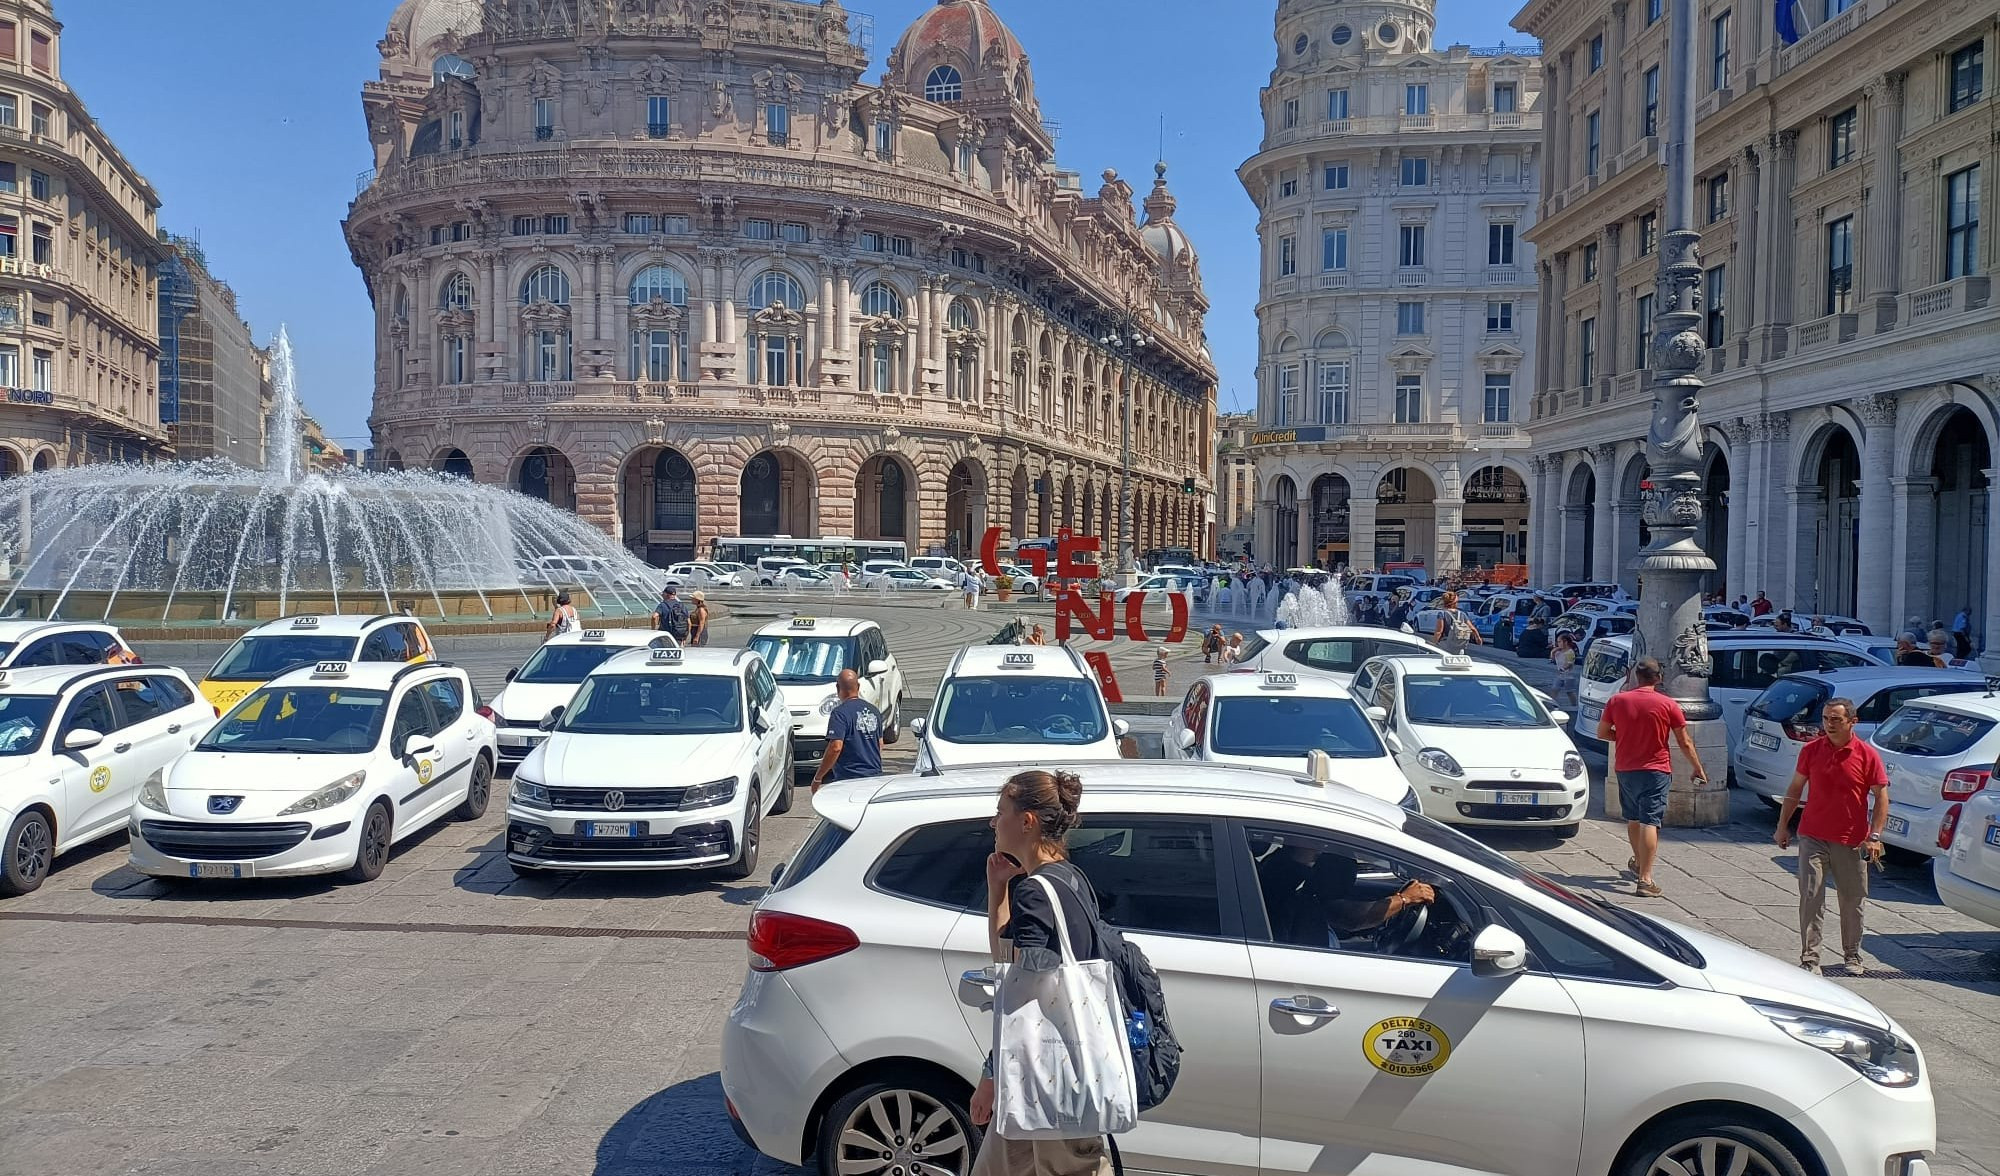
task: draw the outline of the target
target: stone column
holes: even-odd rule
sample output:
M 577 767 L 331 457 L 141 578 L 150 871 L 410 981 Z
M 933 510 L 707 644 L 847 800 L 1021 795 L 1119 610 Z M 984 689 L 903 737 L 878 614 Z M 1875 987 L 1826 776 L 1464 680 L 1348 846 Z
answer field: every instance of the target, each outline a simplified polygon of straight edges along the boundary
M 1568 316 L 1565 306 L 1569 263 L 1569 254 L 1560 252 L 1553 260 L 1553 300 L 1538 309 L 1541 329 L 1539 333 L 1542 347 L 1550 352 L 1548 363 L 1551 379 L 1549 386 L 1555 391 L 1570 387 L 1570 376 L 1567 364 Z
M 1783 488 L 1789 506 L 1787 536 L 1787 574 L 1782 596 L 1773 594 L 1780 607 L 1798 607 L 1810 610 L 1819 607 L 1817 551 L 1820 525 L 1825 513 L 1824 493 L 1816 486 L 1793 485 Z
M 1350 566 L 1358 568 L 1375 568 L 1375 536 L 1379 498 L 1372 497 L 1351 497 L 1349 501 L 1350 526 L 1350 541 L 1349 560 Z
M 1317 565 L 1317 556 L 1314 543 L 1314 518 L 1313 505 L 1309 487 L 1302 492 L 1297 505 L 1298 562 L 1300 566 Z
M 1614 501 L 1611 509 L 1613 541 L 1610 546 L 1611 574 L 1605 579 L 1622 585 L 1636 595 L 1638 591 L 1637 575 L 1631 566 L 1640 549 L 1639 535 L 1642 507 L 1641 500 L 1633 498 Z
M 1726 599 L 1733 601 L 1739 593 L 1747 594 L 1755 590 L 1748 586 L 1749 533 L 1747 517 L 1751 511 L 1749 487 L 1737 465 L 1732 462 L 1731 475 L 1731 488 L 1728 492 L 1726 531 L 1726 562 L 1722 586 Z M 1732 452 L 1741 455 L 1744 451 L 1743 442 L 1739 439 Z
M 1593 565 L 1589 572 L 1591 578 L 1599 582 L 1610 583 L 1619 581 L 1618 557 L 1613 506 L 1617 489 L 1615 485 L 1615 445 L 1607 443 L 1595 446 L 1592 452 L 1595 481 Z
M 1796 592 L 1795 566 L 1787 556 L 1792 537 L 1788 480 L 1790 463 L 1789 415 L 1777 412 L 1764 420 L 1767 442 L 1764 463 L 1760 471 L 1760 505 L 1763 533 L 1759 546 L 1764 558 L 1764 582 L 1756 587 L 1766 589 L 1774 601 L 1792 601 Z
M 1792 286 L 1794 278 L 1794 233 L 1792 227 L 1792 191 L 1797 133 L 1787 130 L 1768 137 L 1769 163 L 1762 169 L 1760 200 L 1767 227 L 1757 241 L 1762 254 L 1756 264 L 1761 286 L 1757 299 L 1761 320 L 1757 330 L 1756 357 L 1761 363 L 1783 358 L 1788 350 L 1790 325 L 1792 321 Z
M 1896 621 L 1891 614 L 1891 585 L 1895 569 L 1891 562 L 1894 527 L 1891 480 L 1894 457 L 1896 397 L 1879 393 L 1853 402 L 1866 428 L 1861 457 L 1862 468 L 1858 562 L 1857 614 L 1876 633 L 1888 633 Z
M 1553 113 L 1545 118 L 1551 144 L 1549 163 L 1550 181 L 1543 186 L 1546 194 L 1561 193 L 1573 182 L 1570 167 L 1571 141 L 1581 121 L 1569 107 L 1573 94 L 1573 52 L 1564 52 L 1559 55 L 1556 65 L 1549 69 L 1547 82 L 1548 92 L 1545 96 L 1546 109 Z
M 1732 467 L 1731 511 L 1742 515 L 1745 538 L 1745 558 L 1743 566 L 1741 591 L 1753 597 L 1759 590 L 1768 590 L 1766 579 L 1766 545 L 1779 532 L 1769 526 L 1764 504 L 1768 491 L 1768 431 L 1765 418 L 1760 415 L 1749 418 L 1745 459 L 1741 475 Z
M 1624 56 L 1624 33 L 1628 4 L 1627 0 L 1614 0 L 1604 27 L 1606 88 L 1601 149 L 1606 161 L 1614 157 L 1637 137 L 1627 138 L 1625 121 L 1626 74 Z M 1664 118 L 1664 104 L 1661 113 Z
M 1278 539 L 1277 528 L 1277 503 L 1275 499 L 1259 501 L 1256 506 L 1256 524 L 1253 546 L 1258 563 L 1275 566 L 1277 562 Z M 1107 500 L 1116 498 L 1116 490 L 1107 484 L 1105 496 Z M 1116 513 L 1107 509 L 1107 516 Z
M 1975 632 L 1971 634 L 1975 648 L 1984 649 L 1980 662 L 1987 675 L 2000 675 L 2000 573 L 1996 573 L 1989 567 L 1985 585 L 1985 598 L 1983 602 L 1983 619 L 1974 617 Z M 2000 519 L 2000 466 L 1983 471 L 1989 487 L 1988 521 Z M 1993 559 L 1993 539 L 1989 533 L 1988 559 Z
M 1603 227 L 1600 237 L 1600 261 L 1599 276 L 1600 296 L 1597 323 L 1597 376 L 1614 378 L 1623 367 L 1618 308 L 1618 272 L 1621 225 L 1610 224 Z
M 1464 502 L 1462 498 L 1439 498 L 1434 501 L 1436 573 L 1448 573 L 1456 571 L 1462 566 L 1463 558 L 1460 533 L 1463 528 Z
M 854 331 L 852 319 L 852 290 L 850 275 L 844 271 L 838 275 L 835 286 L 835 331 L 836 347 L 844 354 L 851 354 L 854 348 Z
M 1898 141 L 1902 130 L 1904 75 L 1892 71 L 1865 88 L 1873 113 L 1872 151 L 1874 160 L 1865 205 L 1865 234 L 1862 245 L 1864 267 L 1862 307 L 1871 309 L 1874 333 L 1886 332 L 1896 325 L 1902 251 L 1901 231 L 1901 165 Z
M 1563 523 L 1563 565 L 1552 580 L 1589 579 L 1592 575 L 1592 568 L 1583 562 L 1586 522 L 1589 518 L 1593 508 L 1586 504 L 1572 504 L 1561 507 Z
M 1930 477 L 1904 477 L 1892 479 L 1893 520 L 1892 561 L 1896 574 L 1891 575 L 1889 617 L 1892 628 L 1876 632 L 1882 634 L 1897 633 L 1912 615 L 1932 616 L 1959 607 L 1935 600 L 1935 590 L 1930 584 L 1934 546 L 1938 539 L 1935 533 L 1935 502 L 1939 481 Z
M 833 279 L 829 271 L 823 268 L 821 272 L 820 292 L 817 318 L 818 324 L 817 341 L 818 351 L 809 357 L 815 366 L 817 386 L 830 387 L 832 382 L 823 359 L 823 353 L 838 349 L 838 341 L 834 331 L 835 315 L 835 300 Z
M 1762 174 L 1760 148 L 1753 144 L 1742 149 L 1735 185 L 1735 214 L 1738 220 L 1738 234 L 1734 256 L 1737 272 L 1730 275 L 1728 317 L 1733 327 L 1732 338 L 1746 339 L 1756 325 L 1765 305 L 1759 291 L 1759 258 L 1764 246 L 1759 234 Z M 1731 356 L 1732 365 L 1741 361 L 1737 356 Z M 1737 25 L 1754 22 L 1735 19 Z
M 1559 315 L 1559 309 L 1553 295 L 1552 266 L 1546 259 L 1537 263 L 1538 283 L 1536 310 L 1540 337 L 1545 341 L 1550 337 L 1547 324 L 1551 314 Z M 1534 346 L 1534 382 L 1532 393 L 1537 398 L 1556 386 L 1550 378 L 1550 349 L 1547 345 Z

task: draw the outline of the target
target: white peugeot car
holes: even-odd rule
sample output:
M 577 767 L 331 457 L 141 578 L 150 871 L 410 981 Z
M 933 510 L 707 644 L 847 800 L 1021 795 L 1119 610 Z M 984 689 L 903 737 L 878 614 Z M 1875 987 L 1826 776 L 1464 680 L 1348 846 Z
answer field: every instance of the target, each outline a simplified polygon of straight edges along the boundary
M 904 678 L 878 623 L 862 619 L 798 616 L 764 625 L 749 641 L 749 647 L 760 655 L 776 679 L 790 717 L 794 756 L 817 763 L 824 753 L 828 720 L 838 701 L 834 685 L 841 670 L 854 669 L 860 680 L 860 696 L 884 716 L 883 742 L 895 743 L 900 735 L 900 711 Z
M 1986 691 L 1935 696 L 1904 704 L 1869 736 L 1888 772 L 1890 809 L 1883 837 L 1886 844 L 1933 856 L 1941 855 L 1953 846 L 1955 832 L 1966 821 L 1967 802 L 1993 789 L 1995 772 L 2000 763 L 2000 679 L 1990 679 Z
M 918 740 L 916 765 L 918 772 L 977 764 L 1041 762 L 1050 758 L 1075 761 L 1118 759 L 1128 724 L 1110 718 L 1099 682 L 1080 655 L 1068 646 L 977 646 L 962 648 L 947 667 L 929 716 L 911 721 Z
M 1953 810 L 1950 827 L 1940 832 L 1939 841 L 1945 851 L 1933 863 L 1933 878 L 1940 898 L 1947 907 L 2000 929 L 2000 791 L 1983 790 Z
M 42 668 L 0 670 L 0 829 L 6 830 L 0 858 L 0 895 L 17 895 L 37 889 L 48 876 L 56 855 L 124 829 L 140 783 L 187 750 L 214 723 L 214 713 L 181 670 L 165 666 L 99 666 L 55 665 Z
M 1549 709 L 1519 677 L 1505 667 L 1459 655 L 1380 657 L 1367 662 L 1353 680 L 1354 696 L 1368 703 L 1398 764 L 1416 788 L 1424 813 L 1448 822 L 1474 825 L 1551 826 L 1562 837 L 1576 834 L 1589 808 L 1589 782 L 1581 756 L 1560 726 L 1569 716 Z
M 486 810 L 497 754 L 494 726 L 477 712 L 477 696 L 464 670 L 442 663 L 409 664 L 325 662 L 279 675 L 238 702 L 191 750 L 145 781 L 130 817 L 131 865 L 141 873 L 172 879 L 291 876 L 345 872 L 352 881 L 369 881 L 380 875 L 395 845 L 448 815 L 472 821 Z
M 1442 653 L 1424 637 L 1372 626 L 1334 626 L 1261 630 L 1246 639 L 1235 664 L 1237 670 L 1301 671 L 1329 676 L 1344 685 L 1350 684 L 1359 668 L 1372 657 L 1404 654 L 1436 657 Z
M 570 703 L 547 721 L 552 733 L 515 771 L 508 804 L 507 859 L 518 874 L 544 870 L 646 870 L 719 867 L 729 879 L 748 878 L 757 868 L 763 815 L 786 812 L 791 804 L 790 730 L 779 689 L 760 656 L 751 650 L 659 648 L 622 652 L 591 672 Z
M 1936 1143 L 1935 1110 L 1922 1055 L 1906 1030 L 1858 994 L 1735 942 L 1582 896 L 1415 812 L 1289 775 L 1222 766 L 1082 763 L 1082 819 L 1068 852 L 1095 886 L 1104 918 L 1141 946 L 1158 972 L 1184 1062 L 1170 1096 L 1118 1140 L 1129 1170 L 1160 1173 L 1425 1173 L 1920 1176 Z M 964 1111 L 993 1035 L 985 877 L 997 791 L 1016 765 L 833 784 L 813 799 L 821 821 L 751 916 L 748 975 L 723 1030 L 721 1076 L 726 1109 L 755 1148 L 782 1163 L 853 1176 L 954 1176 L 969 1170 L 977 1137 Z M 1421 879 L 1437 896 L 1384 920 L 1385 899 Z
M 1414 788 L 1385 747 L 1373 724 L 1347 688 L 1327 676 L 1266 671 L 1254 674 L 1219 673 L 1196 680 L 1168 722 L 1164 742 L 1166 759 L 1243 765 L 1297 773 L 1306 770 L 1308 754 L 1317 749 L 1329 756 L 1332 779 L 1373 797 L 1414 809 L 1420 805 Z
M 637 647 L 678 645 L 670 634 L 649 629 L 623 628 L 574 630 L 548 639 L 517 669 L 508 671 L 505 686 L 481 711 L 497 728 L 499 761 L 502 766 L 515 767 L 548 736 L 542 725 L 554 708 L 568 704 L 587 675 L 613 655 Z

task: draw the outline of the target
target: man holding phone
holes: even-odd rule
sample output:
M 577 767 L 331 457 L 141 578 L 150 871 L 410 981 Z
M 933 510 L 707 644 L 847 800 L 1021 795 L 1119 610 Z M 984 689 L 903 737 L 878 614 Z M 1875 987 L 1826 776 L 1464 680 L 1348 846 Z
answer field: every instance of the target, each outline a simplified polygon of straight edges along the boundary
M 1866 972 L 1860 953 L 1863 930 L 1863 910 L 1868 888 L 1867 866 L 1879 862 L 1884 848 L 1880 837 L 1888 815 L 1888 780 L 1883 762 L 1870 744 L 1854 737 L 1855 703 L 1843 697 L 1825 702 L 1822 712 L 1823 734 L 1804 745 L 1783 802 L 1774 838 L 1780 850 L 1791 845 L 1791 823 L 1808 791 L 1810 800 L 1799 819 L 1797 876 L 1800 894 L 1801 968 L 1821 974 L 1820 948 L 1827 875 L 1830 870 L 1839 900 L 1843 955 L 1847 974 L 1857 976 Z

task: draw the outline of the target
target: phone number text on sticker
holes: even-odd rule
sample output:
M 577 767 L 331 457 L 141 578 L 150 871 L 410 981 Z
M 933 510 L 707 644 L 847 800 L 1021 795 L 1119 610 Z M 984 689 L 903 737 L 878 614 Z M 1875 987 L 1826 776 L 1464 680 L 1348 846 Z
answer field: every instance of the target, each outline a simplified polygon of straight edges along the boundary
M 1404 1077 L 1426 1076 L 1442 1068 L 1449 1058 L 1451 1047 L 1447 1034 L 1435 1024 L 1419 1018 L 1397 1017 L 1380 1021 L 1370 1027 L 1364 1038 L 1364 1053 L 1373 1066 L 1386 1073 Z

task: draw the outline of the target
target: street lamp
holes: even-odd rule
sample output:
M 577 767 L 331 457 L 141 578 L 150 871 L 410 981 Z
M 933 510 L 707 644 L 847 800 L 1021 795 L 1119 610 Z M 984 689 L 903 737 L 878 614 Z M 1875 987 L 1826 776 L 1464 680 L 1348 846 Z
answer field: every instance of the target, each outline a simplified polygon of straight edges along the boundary
M 1698 230 L 1693 219 L 1694 183 L 1691 159 L 1694 135 L 1694 0 L 1671 0 L 1668 50 L 1665 227 L 1658 251 L 1656 297 L 1664 311 L 1654 314 L 1649 353 L 1654 406 L 1646 446 L 1652 474 L 1642 485 L 1642 518 L 1651 534 L 1634 567 L 1640 577 L 1641 598 L 1636 637 L 1638 652 L 1657 657 L 1663 671 L 1660 690 L 1680 704 L 1705 767 L 1716 770 L 1727 763 L 1726 732 L 1720 711 L 1709 695 L 1711 664 L 1699 594 L 1704 577 L 1717 567 L 1694 538 L 1703 518 L 1700 467 L 1704 444 L 1698 414 L 1703 381 L 1699 369 L 1708 349 L 1700 330 L 1703 317 Z M 1729 800 L 1721 778 L 1698 785 L 1678 774 L 1669 793 L 1668 824 L 1706 827 L 1727 821 Z
M 1143 349 L 1153 345 L 1155 340 L 1141 330 L 1135 317 L 1128 312 L 1121 316 L 1121 325 L 1112 327 L 1098 341 L 1122 358 L 1122 454 L 1118 546 L 1118 571 L 1129 579 L 1137 571 L 1133 539 L 1132 482 L 1133 449 L 1132 445 L 1134 398 L 1132 384 L 1133 357 Z

